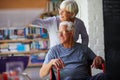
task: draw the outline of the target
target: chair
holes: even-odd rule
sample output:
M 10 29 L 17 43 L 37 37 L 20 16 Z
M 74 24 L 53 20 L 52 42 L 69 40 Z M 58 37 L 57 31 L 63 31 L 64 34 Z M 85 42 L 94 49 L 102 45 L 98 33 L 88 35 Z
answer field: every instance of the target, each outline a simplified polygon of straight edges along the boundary
M 23 63 L 24 67 L 25 70 L 28 64 L 29 58 L 29 56 L 2 56 L 4 57 L 0 57 L 0 73 L 2 73 L 6 71 L 6 63 L 10 62 L 14 62 L 21 61 Z
M 50 80 L 60 80 L 60 69 L 55 68 L 57 69 L 57 76 L 55 76 L 53 69 L 54 68 L 51 68 L 50 73 Z M 106 69 L 105 68 L 105 64 L 104 62 L 101 66 L 103 73 L 107 72 L 105 71 Z M 89 66 L 90 69 L 88 73 L 91 75 L 92 75 L 91 71 L 91 67 Z
M 54 80 L 60 80 L 60 69 L 59 69 L 55 67 L 54 68 L 58 70 L 57 71 L 57 79 L 56 78 L 56 76 L 54 72 L 53 67 L 52 69 L 51 67 L 50 74 L 50 80 Z
M 0 57 L 0 74 L 2 74 L 2 77 L 0 77 L 0 80 L 8 80 L 8 74 L 6 72 L 6 65 L 7 67 L 6 62 L 7 64 L 11 63 L 15 63 L 20 62 L 18 63 L 23 63 L 22 66 L 23 64 L 23 69 L 24 71 L 27 67 L 29 59 L 29 56 L 2 56 L 4 57 Z M 31 80 L 29 76 L 25 73 L 22 73 L 21 76 L 22 76 L 28 80 Z M 15 79 L 18 80 L 18 78 Z M 17 64 L 17 66 L 18 66 L 18 65 Z

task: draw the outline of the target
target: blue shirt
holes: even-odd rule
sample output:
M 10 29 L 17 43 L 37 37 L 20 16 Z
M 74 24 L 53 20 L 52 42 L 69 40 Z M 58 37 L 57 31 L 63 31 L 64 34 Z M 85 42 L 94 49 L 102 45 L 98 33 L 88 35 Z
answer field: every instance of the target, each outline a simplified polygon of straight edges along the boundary
M 68 77 L 71 77 L 73 80 L 78 79 L 84 79 L 88 77 L 89 76 L 88 71 L 88 59 L 89 61 L 94 59 L 96 55 L 95 55 L 91 49 L 87 47 L 84 47 L 86 49 L 83 49 L 83 47 L 80 43 L 75 43 L 75 45 L 71 48 L 64 48 L 62 44 L 57 45 L 51 48 L 48 52 L 45 59 L 44 64 L 50 63 L 48 62 L 52 59 L 61 58 L 65 64 L 65 66 L 62 70 L 61 68 L 61 80 L 63 80 Z
M 41 19 L 39 18 L 33 21 L 32 24 L 34 25 L 38 25 L 35 27 L 39 27 L 47 29 L 49 35 L 50 43 L 50 47 L 54 47 L 53 46 L 60 43 L 57 32 L 58 32 L 58 29 L 60 21 L 60 17 L 58 16 L 53 16 L 55 17 L 50 17 L 45 19 Z M 88 36 L 85 26 L 82 20 L 81 20 L 77 18 L 75 18 L 75 23 L 74 21 L 75 27 L 75 31 L 74 40 L 77 41 L 79 37 L 80 34 L 81 36 L 83 46 L 84 45 L 88 46 L 89 39 Z

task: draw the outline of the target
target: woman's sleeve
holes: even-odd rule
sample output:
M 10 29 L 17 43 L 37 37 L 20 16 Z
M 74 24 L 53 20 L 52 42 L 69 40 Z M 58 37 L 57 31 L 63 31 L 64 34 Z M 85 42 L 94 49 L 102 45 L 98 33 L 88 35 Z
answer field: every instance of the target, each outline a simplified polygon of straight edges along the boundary
M 89 40 L 89 36 L 88 36 L 86 28 L 83 22 L 81 24 L 80 32 L 81 32 L 82 44 L 86 46 L 88 46 Z
M 35 27 L 39 27 L 47 29 L 49 27 L 51 27 L 49 26 L 53 24 L 53 19 L 54 21 L 55 17 L 50 17 L 45 19 L 38 18 L 33 21 L 32 20 L 32 25 Z

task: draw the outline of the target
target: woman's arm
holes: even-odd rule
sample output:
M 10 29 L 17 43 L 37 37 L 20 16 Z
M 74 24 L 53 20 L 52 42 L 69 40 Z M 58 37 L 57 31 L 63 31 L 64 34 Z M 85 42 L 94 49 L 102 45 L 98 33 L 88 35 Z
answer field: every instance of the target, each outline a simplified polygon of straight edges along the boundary
M 89 41 L 89 37 L 87 33 L 86 27 L 85 27 L 84 23 L 82 23 L 81 32 L 82 44 L 86 46 L 88 46 Z
M 54 17 L 50 17 L 45 19 L 38 18 L 33 21 L 32 20 L 31 26 L 37 27 L 46 28 L 47 30 L 48 26 L 49 28 L 51 24 L 52 25 L 54 20 L 57 18 Z

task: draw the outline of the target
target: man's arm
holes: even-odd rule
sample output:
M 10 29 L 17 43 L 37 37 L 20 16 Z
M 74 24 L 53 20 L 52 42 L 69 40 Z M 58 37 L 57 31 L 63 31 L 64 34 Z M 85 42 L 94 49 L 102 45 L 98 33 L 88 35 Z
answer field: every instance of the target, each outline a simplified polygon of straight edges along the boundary
M 51 66 L 55 66 L 55 68 L 59 68 L 60 69 L 64 67 L 64 62 L 59 58 L 57 59 L 53 59 L 47 64 L 43 64 L 40 70 L 40 77 L 42 78 L 48 75 L 50 71 L 50 69 L 53 67 Z
M 40 77 L 42 78 L 48 75 L 52 66 L 52 63 L 50 62 L 47 64 L 43 64 L 40 70 Z
M 92 65 L 90 66 L 98 69 L 102 69 L 102 64 L 104 63 L 104 59 L 100 56 L 95 55 L 95 54 L 89 47 L 87 48 L 84 47 L 84 52 L 85 50 L 88 56 L 89 56 L 89 59 L 88 62 L 89 60 Z M 91 61 L 92 61 L 92 62 L 91 63 Z

